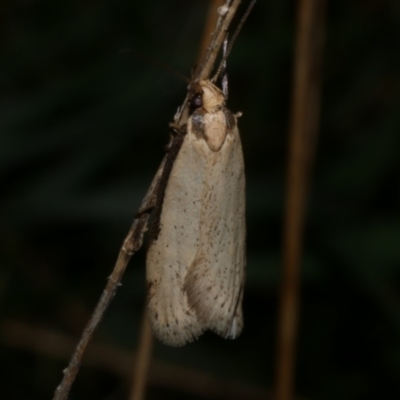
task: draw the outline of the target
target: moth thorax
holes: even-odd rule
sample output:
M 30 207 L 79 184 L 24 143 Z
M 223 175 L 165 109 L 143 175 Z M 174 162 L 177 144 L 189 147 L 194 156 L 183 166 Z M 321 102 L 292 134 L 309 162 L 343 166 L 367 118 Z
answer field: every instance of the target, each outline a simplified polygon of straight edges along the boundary
M 198 82 L 198 84 L 202 93 L 202 107 L 208 112 L 213 112 L 220 107 L 224 105 L 225 101 L 224 95 L 223 95 L 222 91 L 208 80 L 202 80 Z

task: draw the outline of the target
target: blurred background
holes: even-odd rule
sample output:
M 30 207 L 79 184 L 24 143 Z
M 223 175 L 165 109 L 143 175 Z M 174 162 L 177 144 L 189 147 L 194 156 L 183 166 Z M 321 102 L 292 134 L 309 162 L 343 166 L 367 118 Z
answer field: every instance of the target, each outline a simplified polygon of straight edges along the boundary
M 166 63 L 188 76 L 197 58 L 208 4 L 205 0 L 101 1 L 6 0 L 1 3 L 0 126 L 1 223 L 0 228 L 0 294 L 1 298 L 0 345 L 2 365 L 0 384 L 3 399 L 51 399 L 74 346 L 102 291 L 136 211 L 163 156 L 168 137 L 168 125 L 186 95 L 186 83 L 124 50 L 133 49 Z M 320 129 L 306 221 L 296 371 L 296 394 L 302 399 L 359 400 L 400 398 L 400 180 L 400 3 L 396 0 L 334 1 L 328 3 Z M 176 350 L 156 342 L 147 399 L 266 398 L 273 387 L 280 274 L 290 102 L 297 1 L 260 0 L 240 34 L 228 62 L 230 89 L 229 108 L 243 113 L 240 123 L 247 172 L 248 274 L 244 302 L 245 328 L 238 341 L 226 341 L 209 332 L 196 342 Z M 70 395 L 77 399 L 127 399 L 145 296 L 144 248 L 131 261 L 119 289 L 99 328 Z

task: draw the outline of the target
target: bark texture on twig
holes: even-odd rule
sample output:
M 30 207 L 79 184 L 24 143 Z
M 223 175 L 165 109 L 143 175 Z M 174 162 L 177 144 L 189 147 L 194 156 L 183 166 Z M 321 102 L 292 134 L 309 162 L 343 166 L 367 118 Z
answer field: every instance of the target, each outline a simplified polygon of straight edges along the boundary
M 198 64 L 202 63 L 203 59 L 208 47 L 218 19 L 218 8 L 222 6 L 225 2 L 225 0 L 209 0 L 208 10 L 207 17 L 201 41 L 200 48 L 198 54 Z
M 107 284 L 93 313 L 84 330 L 70 361 L 68 366 L 64 371 L 63 379 L 57 388 L 54 395 L 53 400 L 66 400 L 79 369 L 84 354 L 88 344 L 105 311 L 112 299 L 120 282 L 127 265 L 132 255 L 141 247 L 143 240 L 143 235 L 147 228 L 147 223 L 152 209 L 156 200 L 156 195 L 160 177 L 166 161 L 167 154 L 163 160 L 144 199 L 143 200 L 138 213 L 123 243 L 114 268 L 108 280 Z M 232 19 L 235 14 L 240 3 L 240 0 L 226 0 L 223 10 L 219 15 L 216 28 L 212 37 L 203 61 L 199 66 L 195 75 L 195 79 L 207 79 L 210 75 Z M 174 122 L 183 125 L 186 121 L 188 117 L 187 97 Z
M 321 66 L 325 27 L 325 18 L 326 0 L 301 0 L 299 4 L 296 39 L 293 92 L 288 155 L 287 192 L 284 227 L 283 254 L 283 277 L 278 332 L 278 349 L 277 354 L 275 400 L 289 400 L 293 398 L 293 382 L 299 303 L 299 275 L 302 253 L 302 238 L 303 234 L 307 194 L 310 184 L 310 175 L 314 156 L 319 120 L 321 81 Z

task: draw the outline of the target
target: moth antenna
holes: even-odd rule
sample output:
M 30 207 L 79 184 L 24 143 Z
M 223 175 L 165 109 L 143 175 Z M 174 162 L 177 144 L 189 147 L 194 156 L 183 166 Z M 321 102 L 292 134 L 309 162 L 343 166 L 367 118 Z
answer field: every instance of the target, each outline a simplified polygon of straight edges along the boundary
M 178 78 L 183 80 L 187 83 L 190 83 L 190 79 L 183 74 L 176 70 L 172 67 L 167 64 L 158 61 L 150 57 L 149 56 L 139 52 L 136 50 L 130 48 L 128 49 L 124 49 L 119 51 L 118 54 L 122 54 L 125 53 L 130 52 L 134 53 L 137 57 L 150 63 L 160 68 L 168 71 Z
M 224 73 L 226 69 L 227 60 L 228 44 L 228 32 L 224 40 L 223 44 L 223 48 L 222 58 L 220 64 L 216 73 L 212 79 L 211 80 L 212 84 L 213 82 L 214 84 L 220 75 L 224 75 Z
M 216 82 L 219 77 L 220 76 L 226 62 L 226 60 L 230 53 L 232 49 L 234 43 L 240 32 L 242 27 L 247 19 L 250 13 L 256 2 L 256 0 L 252 0 L 243 16 L 242 17 L 233 35 L 226 52 L 223 56 L 216 73 L 212 79 L 211 78 L 211 82 Z
M 222 78 L 222 89 L 225 100 L 229 99 L 228 98 L 228 78 L 226 73 L 225 73 Z

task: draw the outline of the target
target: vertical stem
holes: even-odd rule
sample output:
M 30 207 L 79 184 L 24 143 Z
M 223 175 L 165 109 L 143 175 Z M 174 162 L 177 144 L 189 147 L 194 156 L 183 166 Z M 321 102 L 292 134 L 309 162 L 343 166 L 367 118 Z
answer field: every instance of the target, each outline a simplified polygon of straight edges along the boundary
M 302 241 L 304 226 L 306 199 L 310 183 L 310 174 L 314 157 L 319 120 L 322 53 L 324 41 L 326 0 L 300 0 L 297 20 L 297 24 L 291 118 L 288 154 L 287 193 L 285 212 L 283 247 L 283 280 L 281 289 L 280 310 L 278 330 L 278 344 L 276 366 L 276 377 L 275 400 L 292 400 L 294 391 L 294 372 L 299 304 L 299 272 L 302 254 Z
M 129 399 L 132 400 L 143 400 L 145 397 L 146 384 L 147 380 L 149 367 L 150 363 L 153 344 L 153 338 L 146 310 L 145 310 L 142 321 L 141 326 L 141 331 L 139 340 L 138 349 L 135 366 L 133 377 L 133 382 Z
M 218 14 L 217 12 L 218 8 L 224 4 L 226 0 L 209 0 L 208 13 L 203 33 L 200 47 L 198 55 L 198 63 L 200 64 L 202 61 L 209 45 L 211 36 L 214 31 L 218 18 Z

